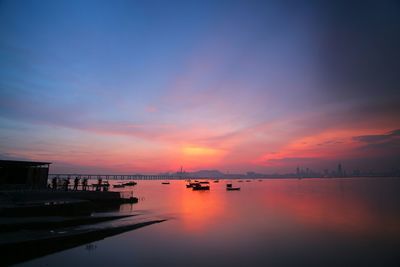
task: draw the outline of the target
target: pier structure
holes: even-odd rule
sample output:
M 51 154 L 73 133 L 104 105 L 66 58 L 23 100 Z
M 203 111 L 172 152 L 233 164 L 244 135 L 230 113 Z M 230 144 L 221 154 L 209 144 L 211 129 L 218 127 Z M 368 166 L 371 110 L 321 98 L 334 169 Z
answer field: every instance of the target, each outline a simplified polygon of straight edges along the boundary
M 167 175 L 167 174 L 152 175 L 136 174 L 132 175 L 110 174 L 49 174 L 47 179 L 57 178 L 58 180 L 62 179 L 66 179 L 68 178 L 72 179 L 76 177 L 82 179 L 86 178 L 90 180 L 92 179 L 115 180 L 179 180 L 196 179 L 199 177 L 192 177 L 188 175 L 176 174 L 171 174 Z

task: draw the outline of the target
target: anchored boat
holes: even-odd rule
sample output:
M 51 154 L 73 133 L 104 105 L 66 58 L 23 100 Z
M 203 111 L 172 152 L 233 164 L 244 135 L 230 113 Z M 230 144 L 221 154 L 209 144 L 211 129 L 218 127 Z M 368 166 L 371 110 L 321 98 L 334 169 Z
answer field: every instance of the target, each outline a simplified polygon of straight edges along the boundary
M 209 185 L 203 186 L 203 185 L 199 183 L 195 183 L 194 185 L 193 183 L 192 190 L 196 191 L 199 190 L 210 190 L 210 186 Z
M 232 185 L 233 184 L 230 183 L 226 184 L 226 190 L 229 191 L 239 191 L 240 189 L 240 187 L 232 187 Z
M 128 186 L 134 186 L 138 183 L 134 181 L 129 181 L 131 182 L 124 183 L 121 185 Z

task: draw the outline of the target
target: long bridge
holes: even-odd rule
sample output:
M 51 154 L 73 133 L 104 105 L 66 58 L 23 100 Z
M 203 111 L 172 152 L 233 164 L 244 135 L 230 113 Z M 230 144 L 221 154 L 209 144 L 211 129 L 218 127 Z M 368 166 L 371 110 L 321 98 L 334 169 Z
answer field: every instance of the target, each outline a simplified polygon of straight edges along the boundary
M 181 180 L 192 179 L 196 179 L 199 177 L 193 177 L 187 174 L 183 173 L 181 174 L 166 174 L 152 175 L 136 174 L 132 175 L 110 174 L 49 174 L 48 177 L 50 179 L 54 178 L 61 179 L 73 178 L 77 177 L 83 179 L 83 178 L 92 179 L 115 180 Z

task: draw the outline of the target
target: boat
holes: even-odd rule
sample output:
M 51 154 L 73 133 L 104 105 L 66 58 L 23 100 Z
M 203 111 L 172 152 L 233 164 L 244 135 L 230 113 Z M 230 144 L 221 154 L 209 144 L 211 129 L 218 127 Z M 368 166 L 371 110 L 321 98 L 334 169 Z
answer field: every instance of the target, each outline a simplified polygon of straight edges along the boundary
M 171 183 L 167 181 L 166 182 L 162 182 L 162 184 L 167 185 L 169 185 Z
M 138 183 L 134 181 L 130 181 L 125 183 L 124 183 L 121 185 L 128 186 L 134 186 Z
M 114 183 L 113 188 L 123 188 L 126 187 L 122 184 L 115 184 Z
M 195 191 L 200 190 L 210 190 L 210 186 L 208 185 L 204 186 L 199 183 L 195 183 L 197 184 L 193 184 L 192 189 L 193 190 Z
M 215 180 L 212 182 L 216 183 L 219 183 L 219 180 Z
M 240 189 L 240 187 L 232 187 L 232 185 L 233 184 L 230 183 L 226 184 L 226 190 L 229 191 L 239 191 Z
M 209 181 L 200 181 L 199 184 L 209 184 Z
M 201 185 L 200 184 L 199 182 L 188 182 L 190 183 L 186 184 L 186 188 L 192 188 L 197 185 Z
M 240 191 L 240 187 L 229 187 L 231 188 L 226 188 L 227 191 Z
M 186 188 L 192 188 L 193 187 L 195 183 L 189 182 L 191 183 L 186 184 Z

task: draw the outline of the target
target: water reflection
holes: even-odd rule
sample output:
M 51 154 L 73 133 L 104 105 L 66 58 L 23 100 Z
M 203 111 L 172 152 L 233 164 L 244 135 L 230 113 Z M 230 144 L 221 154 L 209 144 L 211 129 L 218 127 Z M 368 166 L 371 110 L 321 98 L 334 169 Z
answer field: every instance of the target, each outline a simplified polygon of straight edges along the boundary
M 241 191 L 225 191 L 226 180 L 211 184 L 211 191 L 193 191 L 185 187 L 184 181 L 172 181 L 170 185 L 162 185 L 160 181 L 138 181 L 138 185 L 128 189 L 141 199 L 138 204 L 122 207 L 120 212 L 135 212 L 153 216 L 176 218 L 164 223 L 110 238 L 100 242 L 93 254 L 95 258 L 87 258 L 80 247 L 32 261 L 28 265 L 49 264 L 73 254 L 76 264 L 93 264 L 93 262 L 110 262 L 117 261 L 120 265 L 185 266 L 256 266 L 279 265 L 371 265 L 382 266 L 395 265 L 399 262 L 400 228 L 400 198 L 398 194 L 400 187 L 400 179 L 388 179 L 331 179 L 267 180 L 262 183 L 258 182 L 241 183 Z
M 207 227 L 211 227 L 214 222 L 220 219 L 221 216 L 224 211 L 225 201 L 224 197 L 220 194 L 216 194 L 212 195 L 210 191 L 204 191 L 188 192 L 192 190 L 186 190 L 186 192 L 180 195 L 180 198 L 176 197 L 172 198 L 176 200 L 176 203 L 172 204 L 179 208 L 179 212 L 182 213 L 182 218 L 183 228 L 189 232 L 196 231 L 200 231 Z
M 396 207 L 394 210 L 386 210 L 392 200 L 399 204 L 399 199 L 392 199 L 387 193 L 387 185 L 381 184 L 379 180 L 370 180 L 370 188 L 356 181 L 339 179 L 335 180 L 310 180 L 300 181 L 293 180 L 289 181 L 278 180 L 270 182 L 267 188 L 263 188 L 264 192 L 261 197 L 259 203 L 262 203 L 266 209 L 274 210 L 274 213 L 289 217 L 297 223 L 303 224 L 309 227 L 318 227 L 326 230 L 356 234 L 360 234 L 369 235 L 373 234 L 382 236 L 382 234 L 400 237 L 400 223 L 399 211 Z M 399 184 L 397 179 L 391 182 Z M 389 181 L 382 181 L 381 182 L 386 183 Z

